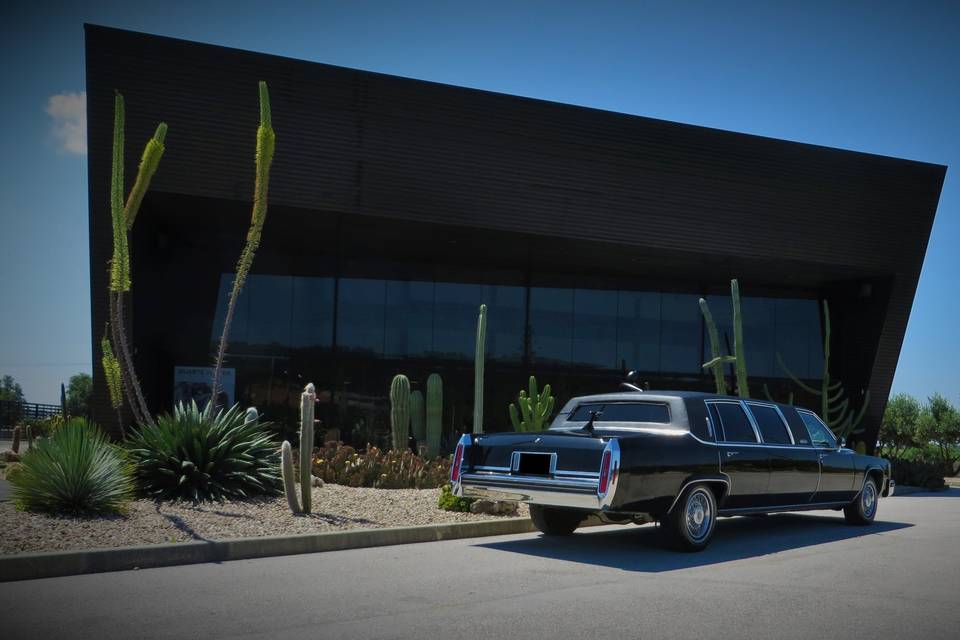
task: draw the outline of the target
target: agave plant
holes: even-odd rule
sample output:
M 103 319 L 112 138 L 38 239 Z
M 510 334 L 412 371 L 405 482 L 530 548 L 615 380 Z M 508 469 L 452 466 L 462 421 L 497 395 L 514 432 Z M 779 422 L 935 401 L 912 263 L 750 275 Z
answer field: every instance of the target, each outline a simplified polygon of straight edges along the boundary
M 212 415 L 200 410 L 194 402 L 189 405 L 178 404 L 173 414 L 160 415 L 155 425 L 145 425 L 133 431 L 128 443 L 128 450 L 136 464 L 136 475 L 142 490 L 149 496 L 160 500 L 219 501 L 229 498 L 243 498 L 250 495 L 279 493 L 282 485 L 279 473 L 279 449 L 271 439 L 267 424 L 257 420 L 254 412 L 250 419 L 239 405 Z
M 71 418 L 49 436 L 38 441 L 21 459 L 21 465 L 17 473 L 7 477 L 13 486 L 12 493 L 15 505 L 21 510 L 60 513 L 122 513 L 134 495 L 133 467 L 122 450 L 111 444 L 97 426 L 83 418 Z

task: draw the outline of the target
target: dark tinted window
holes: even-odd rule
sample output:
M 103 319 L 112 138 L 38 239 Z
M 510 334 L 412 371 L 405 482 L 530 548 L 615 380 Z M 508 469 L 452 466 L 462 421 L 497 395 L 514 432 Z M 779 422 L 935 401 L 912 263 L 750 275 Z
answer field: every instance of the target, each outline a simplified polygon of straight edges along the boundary
M 748 418 L 739 403 L 723 402 L 715 404 L 716 410 L 719 415 L 721 421 L 723 433 L 723 440 L 731 442 L 757 442 L 756 437 Z
M 573 289 L 536 287 L 531 287 L 529 297 L 529 315 L 532 335 L 531 344 L 531 358 L 533 362 L 566 365 L 571 363 L 573 339 L 573 308 L 574 298 Z
M 787 420 L 789 427 L 794 439 L 795 444 L 799 445 L 810 446 L 811 442 L 809 434 L 803 421 L 800 417 L 799 412 L 792 407 L 783 407 L 782 410 Z
M 577 289 L 574 292 L 574 310 L 572 356 L 572 364 L 611 369 L 618 367 L 616 359 L 617 345 L 617 291 Z
M 661 323 L 660 366 L 663 373 L 701 373 L 701 315 L 697 295 L 689 294 L 665 294 L 661 298 Z
M 595 422 L 629 422 L 670 423 L 670 415 L 668 405 L 655 403 L 628 403 L 584 404 L 578 406 L 568 419 L 568 421 L 588 421 L 591 411 L 602 412 L 595 418 Z
M 835 437 L 830 431 L 818 418 L 811 414 L 806 412 L 799 412 L 799 413 L 811 436 L 814 446 L 825 448 L 835 448 L 837 444 Z
M 762 437 L 763 441 L 770 444 L 791 444 L 790 438 L 786 426 L 781 418 L 779 413 L 774 407 L 762 405 L 747 404 L 756 421 Z

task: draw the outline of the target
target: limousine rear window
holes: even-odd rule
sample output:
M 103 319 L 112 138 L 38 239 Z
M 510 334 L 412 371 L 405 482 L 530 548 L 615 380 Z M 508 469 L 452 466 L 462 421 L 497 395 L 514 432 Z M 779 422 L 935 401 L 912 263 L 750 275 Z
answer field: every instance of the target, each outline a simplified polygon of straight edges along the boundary
M 670 424 L 670 414 L 669 407 L 664 403 L 641 402 L 621 402 L 619 403 L 597 403 L 581 404 L 572 412 L 567 420 L 571 422 L 587 422 L 590 418 L 590 412 L 599 412 L 594 422 L 629 422 Z
M 757 438 L 749 419 L 738 402 L 718 402 L 709 404 L 719 415 L 724 440 L 730 442 L 757 442 Z

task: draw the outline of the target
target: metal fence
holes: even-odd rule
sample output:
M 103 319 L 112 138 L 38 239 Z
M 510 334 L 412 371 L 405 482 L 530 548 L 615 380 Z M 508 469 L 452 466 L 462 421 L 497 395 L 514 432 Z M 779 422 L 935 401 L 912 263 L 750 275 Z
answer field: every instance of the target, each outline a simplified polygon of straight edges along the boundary
M 42 419 L 58 415 L 62 412 L 60 405 L 19 402 L 7 400 L 0 400 L 0 429 L 11 429 L 21 421 L 31 419 Z

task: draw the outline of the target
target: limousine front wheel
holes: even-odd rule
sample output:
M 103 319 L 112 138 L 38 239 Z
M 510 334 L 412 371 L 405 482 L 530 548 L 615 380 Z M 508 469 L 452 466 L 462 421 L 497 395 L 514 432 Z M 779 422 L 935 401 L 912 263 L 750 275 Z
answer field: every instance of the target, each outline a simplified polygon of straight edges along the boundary
M 877 510 L 879 495 L 876 482 L 872 477 L 866 479 L 860 493 L 854 501 L 844 508 L 844 513 L 846 521 L 851 524 L 864 525 L 870 525 L 874 520 Z
M 699 551 L 707 547 L 715 527 L 717 514 L 716 498 L 710 488 L 705 485 L 696 485 L 689 487 L 670 513 L 665 516 L 661 522 L 661 527 L 670 545 L 685 551 Z
M 547 507 L 541 505 L 531 504 L 529 508 L 531 519 L 535 527 L 545 535 L 554 536 L 562 536 L 572 534 L 583 520 L 583 513 L 569 509 Z

